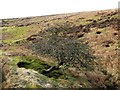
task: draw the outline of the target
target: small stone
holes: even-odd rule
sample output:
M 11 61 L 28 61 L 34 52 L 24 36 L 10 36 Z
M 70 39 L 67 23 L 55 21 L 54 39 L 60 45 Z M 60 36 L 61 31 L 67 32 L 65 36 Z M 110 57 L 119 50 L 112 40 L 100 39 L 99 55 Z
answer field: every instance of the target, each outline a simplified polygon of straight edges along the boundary
M 44 86 L 47 88 L 49 88 L 53 86 L 49 83 L 48 83 Z

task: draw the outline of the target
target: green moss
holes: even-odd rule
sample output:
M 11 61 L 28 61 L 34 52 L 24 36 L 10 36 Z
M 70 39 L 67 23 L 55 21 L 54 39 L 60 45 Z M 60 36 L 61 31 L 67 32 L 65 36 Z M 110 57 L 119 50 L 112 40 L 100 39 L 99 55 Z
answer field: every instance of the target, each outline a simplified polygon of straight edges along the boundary
M 17 66 L 17 63 L 22 59 L 19 57 L 10 57 L 9 60 L 10 58 L 10 63 L 9 64 L 13 66 Z
M 59 68 L 58 70 L 54 70 L 48 73 L 45 73 L 45 75 L 49 77 L 56 78 L 56 79 L 59 78 L 61 78 L 59 77 L 63 75 L 63 74 L 60 70 Z
M 4 43 L 12 43 L 20 39 L 24 38 L 24 36 L 26 33 L 28 28 L 26 27 L 5 27 L 3 28 L 2 28 L 3 42 Z
M 14 65 L 18 65 L 19 68 L 23 67 L 27 69 L 32 69 L 39 72 L 39 73 L 44 74 L 44 75 L 49 77 L 58 78 L 62 75 L 63 75 L 63 74 L 60 69 L 56 69 L 46 73 L 43 72 L 52 66 L 49 65 L 47 64 L 46 63 L 41 61 L 41 60 L 34 56 L 23 56 L 21 57 L 16 57 L 12 58 L 13 60 L 11 64 Z
M 24 56 L 20 57 L 20 60 L 18 64 L 19 67 L 23 67 L 27 69 L 33 69 L 39 72 L 40 73 L 41 73 L 46 69 L 50 67 L 50 66 L 46 64 L 37 58 L 38 57 L 32 56 Z

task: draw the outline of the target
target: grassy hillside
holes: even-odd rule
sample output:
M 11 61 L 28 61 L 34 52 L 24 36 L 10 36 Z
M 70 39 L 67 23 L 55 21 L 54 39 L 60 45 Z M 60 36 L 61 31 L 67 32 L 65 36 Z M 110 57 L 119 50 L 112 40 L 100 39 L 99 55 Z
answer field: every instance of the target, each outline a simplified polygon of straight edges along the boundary
M 119 67 L 119 63 L 118 58 L 119 54 L 118 39 L 118 12 L 115 8 L 114 10 L 107 10 L 88 12 L 83 12 L 64 14 L 47 16 L 29 17 L 25 18 L 5 19 L 2 20 L 2 26 L 1 24 L 0 29 L 2 32 L 2 39 L 0 45 L 1 61 L 3 72 L 3 79 L 2 84 L 3 88 L 52 88 L 56 87 L 77 88 L 101 88 L 99 87 L 106 88 L 116 88 L 120 86 Z

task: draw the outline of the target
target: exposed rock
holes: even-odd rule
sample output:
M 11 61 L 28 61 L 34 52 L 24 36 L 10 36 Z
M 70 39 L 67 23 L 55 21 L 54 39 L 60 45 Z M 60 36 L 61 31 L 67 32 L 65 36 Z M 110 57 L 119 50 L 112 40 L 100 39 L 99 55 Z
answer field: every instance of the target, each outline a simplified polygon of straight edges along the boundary
M 30 88 L 34 87 L 41 88 L 39 87 L 49 88 L 53 87 L 52 80 L 50 80 L 52 81 L 48 83 L 48 82 L 50 79 L 42 75 L 41 75 L 37 72 L 33 70 L 29 69 L 21 68 L 17 68 L 16 72 L 16 76 L 13 72 L 12 70 L 11 72 L 11 76 L 7 79 L 6 83 L 7 81 L 7 86 L 5 87 L 14 88 L 26 88 L 26 87 Z

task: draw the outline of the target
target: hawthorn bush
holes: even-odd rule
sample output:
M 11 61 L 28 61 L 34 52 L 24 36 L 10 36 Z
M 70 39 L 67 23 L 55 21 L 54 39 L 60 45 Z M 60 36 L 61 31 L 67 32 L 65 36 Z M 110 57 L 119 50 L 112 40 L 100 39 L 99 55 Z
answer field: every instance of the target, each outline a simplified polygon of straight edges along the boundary
M 90 49 L 88 45 L 84 44 L 76 39 L 77 38 L 70 38 L 70 37 L 66 35 L 71 31 L 71 27 L 70 24 L 57 24 L 57 25 L 49 27 L 41 33 L 38 34 L 38 36 L 42 38 L 39 39 L 38 37 L 38 41 L 34 43 L 33 42 L 33 47 L 36 52 L 42 55 L 46 55 L 54 57 L 58 60 L 58 66 L 60 65 L 71 66 L 75 66 L 88 67 L 89 62 L 94 58 L 92 57 L 94 56 L 90 55 L 89 51 Z

